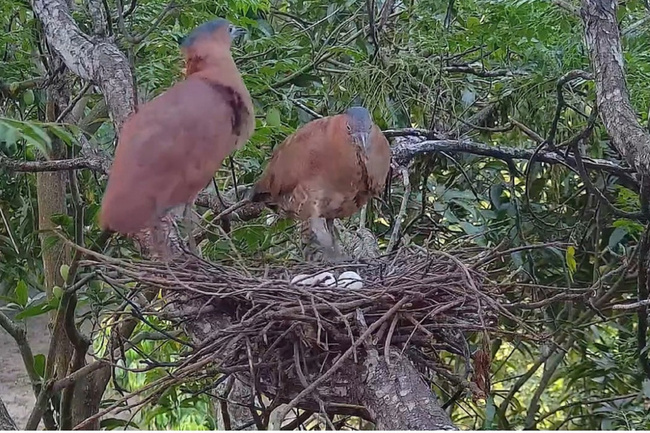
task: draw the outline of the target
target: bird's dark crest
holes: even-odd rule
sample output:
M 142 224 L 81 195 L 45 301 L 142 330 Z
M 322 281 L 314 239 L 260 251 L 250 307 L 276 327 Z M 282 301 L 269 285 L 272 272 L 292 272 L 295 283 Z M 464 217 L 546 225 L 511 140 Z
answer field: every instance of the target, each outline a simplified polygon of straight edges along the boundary
M 347 109 L 345 113 L 348 117 L 348 123 L 352 130 L 353 131 L 365 131 L 370 130 L 373 122 L 371 116 L 369 112 L 366 108 L 359 106 L 355 106 Z
M 361 121 L 363 122 L 372 120 L 369 111 L 365 108 L 361 106 L 355 106 L 347 109 L 346 114 L 353 119 L 357 121 Z
M 225 26 L 228 27 L 230 24 L 228 20 L 219 18 L 219 19 L 212 20 L 200 25 L 191 32 L 181 43 L 181 47 L 186 48 L 190 47 L 199 39 L 204 36 L 211 34 L 217 30 Z

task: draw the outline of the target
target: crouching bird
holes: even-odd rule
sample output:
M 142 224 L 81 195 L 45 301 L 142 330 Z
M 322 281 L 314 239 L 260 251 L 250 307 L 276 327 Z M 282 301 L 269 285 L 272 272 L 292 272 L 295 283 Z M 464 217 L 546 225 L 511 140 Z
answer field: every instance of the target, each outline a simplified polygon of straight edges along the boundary
M 284 140 L 275 150 L 262 176 L 250 192 L 249 199 L 254 202 L 263 202 L 274 211 L 302 221 L 303 239 L 315 240 L 320 246 L 325 260 L 338 261 L 345 259 L 337 245 L 333 231 L 333 219 L 351 216 L 367 203 L 371 197 L 380 195 L 384 188 L 390 166 L 390 149 L 388 141 L 372 120 L 369 111 L 362 107 L 352 107 L 343 113 L 309 122 Z
M 185 205 L 186 217 L 197 195 L 210 181 L 226 156 L 246 143 L 254 131 L 255 121 L 251 98 L 230 53 L 231 40 L 241 32 L 224 19 L 217 19 L 203 24 L 190 33 L 180 45 L 186 64 L 186 77 L 132 114 L 123 125 L 100 212 L 100 226 L 105 230 L 131 235 L 149 227 L 155 236 L 160 218 L 174 208 Z M 190 234 L 190 246 L 193 240 Z

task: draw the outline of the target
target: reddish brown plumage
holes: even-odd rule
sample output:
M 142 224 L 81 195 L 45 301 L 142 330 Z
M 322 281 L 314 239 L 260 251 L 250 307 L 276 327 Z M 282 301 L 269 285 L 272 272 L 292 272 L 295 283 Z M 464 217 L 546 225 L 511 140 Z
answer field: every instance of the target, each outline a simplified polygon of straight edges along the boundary
M 311 218 L 324 218 L 328 219 L 349 217 L 358 211 L 373 196 L 377 196 L 383 191 L 390 164 L 390 148 L 388 142 L 378 127 L 373 124 L 370 134 L 369 148 L 366 153 L 352 141 L 346 126 L 348 118 L 346 113 L 312 121 L 300 128 L 277 147 L 262 176 L 256 185 L 252 196 L 254 201 L 263 201 L 280 210 L 289 217 L 305 220 Z
M 161 95 L 144 105 L 124 123 L 103 200 L 100 218 L 102 228 L 128 234 L 153 226 L 160 217 L 174 207 L 192 203 L 201 189 L 207 185 L 225 157 L 244 144 L 253 133 L 255 123 L 252 101 L 230 54 L 230 39 L 227 22 L 218 19 L 199 28 L 183 48 L 186 64 L 186 79 L 177 83 Z

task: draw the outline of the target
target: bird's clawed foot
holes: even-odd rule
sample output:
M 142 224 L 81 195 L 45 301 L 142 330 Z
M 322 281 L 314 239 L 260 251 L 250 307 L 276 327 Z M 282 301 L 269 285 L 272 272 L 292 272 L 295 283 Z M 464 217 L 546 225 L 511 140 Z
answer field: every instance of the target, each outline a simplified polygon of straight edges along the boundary
M 323 254 L 323 261 L 334 264 L 339 264 L 353 261 L 352 257 L 339 251 L 334 251 L 332 252 L 327 252 Z

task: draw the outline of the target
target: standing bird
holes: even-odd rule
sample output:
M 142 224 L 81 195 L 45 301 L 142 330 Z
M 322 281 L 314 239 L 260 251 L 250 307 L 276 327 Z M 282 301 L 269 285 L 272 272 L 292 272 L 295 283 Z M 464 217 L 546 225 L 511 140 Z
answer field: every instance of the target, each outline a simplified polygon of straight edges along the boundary
M 105 230 L 116 231 L 126 235 L 134 234 L 145 228 L 152 228 L 155 234 L 160 218 L 176 207 L 185 205 L 187 223 L 188 212 L 200 191 L 210 182 L 225 157 L 235 150 L 243 146 L 254 132 L 255 122 L 253 106 L 250 95 L 231 56 L 231 41 L 240 31 L 224 19 L 217 19 L 198 26 L 180 45 L 186 64 L 186 77 L 131 115 L 123 125 L 100 212 L 100 226 Z M 193 240 L 190 234 L 190 246 Z
M 338 261 L 344 258 L 336 244 L 333 231 L 333 219 L 351 216 L 367 203 L 371 197 L 380 195 L 385 185 L 390 166 L 390 150 L 389 143 L 380 130 L 373 122 L 368 110 L 362 107 L 352 107 L 342 114 L 315 120 L 305 125 L 284 140 L 276 149 L 262 176 L 250 192 L 250 200 L 254 202 L 264 202 L 274 211 L 279 210 L 286 216 L 308 222 L 308 226 L 303 225 L 303 239 L 313 231 L 317 243 L 321 246 L 324 258 L 331 261 Z

